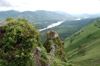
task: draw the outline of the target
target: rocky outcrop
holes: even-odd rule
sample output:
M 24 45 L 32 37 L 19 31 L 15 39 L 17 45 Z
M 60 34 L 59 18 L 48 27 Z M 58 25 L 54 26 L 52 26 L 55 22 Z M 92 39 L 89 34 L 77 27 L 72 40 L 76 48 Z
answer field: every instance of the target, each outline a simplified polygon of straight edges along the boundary
M 39 47 L 36 48 L 38 49 L 34 49 L 33 52 L 33 57 L 35 58 L 36 66 L 42 66 L 41 63 L 41 53 L 42 49 Z
M 43 46 L 46 48 L 47 52 L 51 54 L 54 58 L 60 57 L 62 60 L 67 61 L 63 58 L 65 58 L 65 54 L 64 43 L 65 42 L 61 41 L 60 40 L 58 33 L 52 30 L 47 32 L 47 37 L 45 41 Z
M 53 38 L 54 38 L 58 37 L 58 33 L 57 33 L 52 30 L 47 32 L 47 36 L 46 40 L 44 44 L 44 47 L 48 50 L 46 51 L 50 53 L 54 56 L 52 57 L 56 57 L 55 54 L 56 53 L 55 44 L 53 40 Z
M 55 41 L 51 40 L 52 51 L 51 49 L 50 54 L 54 55 L 53 56 L 53 57 L 57 57 L 55 55 L 56 51 L 54 42 Z
M 43 56 L 47 54 L 46 53 L 43 48 L 37 47 L 37 48 L 33 50 L 33 59 L 35 59 L 34 62 L 35 60 L 34 66 L 51 66 L 50 61 L 51 60 L 47 57 L 45 57 Z M 42 61 L 44 60 L 48 61 L 46 62 Z

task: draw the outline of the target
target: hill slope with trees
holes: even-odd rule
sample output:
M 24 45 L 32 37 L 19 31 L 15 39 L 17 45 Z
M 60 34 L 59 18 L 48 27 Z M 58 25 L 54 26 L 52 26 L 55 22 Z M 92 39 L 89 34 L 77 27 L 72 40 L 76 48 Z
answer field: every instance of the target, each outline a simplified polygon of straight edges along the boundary
M 69 59 L 68 62 L 73 62 L 71 63 L 78 64 L 80 66 L 99 66 L 100 64 L 100 51 L 99 53 L 100 47 L 100 18 L 97 18 L 97 19 L 83 28 L 82 29 L 71 36 L 67 38 L 66 37 L 65 44 L 66 50 L 68 58 Z
M 3 21 L 9 16 L 17 19 L 18 18 L 25 18 L 31 22 L 33 22 L 40 25 L 38 26 L 41 28 L 42 28 L 46 27 L 51 24 L 55 22 L 58 22 L 59 21 L 68 19 L 72 17 L 70 14 L 67 14 L 67 15 L 55 12 L 51 11 L 38 10 L 36 11 L 28 11 L 20 12 L 12 10 L 8 10 L 10 11 L 0 11 L 0 22 Z
M 67 14 L 67 18 L 64 14 L 62 14 L 50 11 L 39 10 L 35 11 L 28 11 L 20 12 L 12 10 L 8 10 L 10 11 L 0 11 L 0 21 L 1 21 L 8 17 L 9 16 L 15 18 L 19 18 L 17 17 L 24 18 L 25 18 L 29 20 L 35 22 L 40 22 L 47 21 L 51 20 L 49 21 L 56 20 L 61 20 L 70 18 L 68 16 L 72 16 L 69 14 Z
M 62 40 L 66 40 L 64 39 L 70 36 L 81 29 L 85 26 L 90 23 L 97 18 L 86 18 L 88 19 L 75 20 L 67 20 L 65 21 L 60 25 L 49 29 L 39 32 L 43 34 L 42 39 L 42 41 L 44 41 L 46 37 L 46 32 L 52 30 L 57 31 L 55 32 L 59 33 L 61 41 Z

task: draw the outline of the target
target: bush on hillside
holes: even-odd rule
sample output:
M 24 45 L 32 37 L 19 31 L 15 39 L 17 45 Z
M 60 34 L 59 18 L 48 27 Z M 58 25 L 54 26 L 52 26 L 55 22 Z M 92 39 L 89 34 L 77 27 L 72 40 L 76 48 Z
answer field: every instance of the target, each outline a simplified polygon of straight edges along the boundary
M 86 49 L 82 46 L 84 45 L 80 45 L 78 49 L 78 54 L 84 55 L 86 51 Z
M 34 48 L 36 48 L 36 46 L 41 45 L 39 36 L 41 35 L 37 32 L 39 31 L 37 30 L 35 25 L 33 26 L 24 18 L 22 18 L 14 19 L 10 17 L 5 20 L 9 21 L 10 22 L 6 24 L 0 28 L 0 65 L 3 66 L 33 66 L 32 63 L 33 58 L 32 60 L 33 47 Z

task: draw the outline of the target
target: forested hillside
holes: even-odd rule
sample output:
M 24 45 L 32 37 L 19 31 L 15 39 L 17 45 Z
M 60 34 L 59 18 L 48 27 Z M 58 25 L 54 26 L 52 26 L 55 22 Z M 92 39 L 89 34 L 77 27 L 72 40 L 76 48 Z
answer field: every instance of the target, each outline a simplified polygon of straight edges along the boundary
M 75 20 L 67 20 L 60 25 L 47 30 L 39 32 L 43 34 L 42 39 L 42 41 L 44 41 L 46 37 L 46 35 L 45 35 L 47 31 L 52 30 L 53 30 L 59 33 L 61 41 L 62 40 L 66 39 L 65 38 L 70 36 L 85 26 L 89 23 L 90 23 L 97 18 L 86 18 L 88 19 Z
M 73 62 L 71 63 L 78 64 L 80 66 L 99 66 L 100 64 L 100 51 L 99 53 L 100 47 L 100 18 L 97 18 L 97 19 L 83 28 L 82 29 L 71 36 L 67 38 L 66 37 L 65 44 L 66 50 L 68 58 L 68 62 Z
M 0 21 L 3 20 L 9 16 L 16 18 L 20 17 L 23 18 L 23 17 L 31 21 L 36 22 L 42 22 L 48 20 L 60 20 L 68 18 L 66 19 L 70 18 L 68 16 L 72 16 L 69 14 L 68 15 L 67 13 L 67 18 L 64 14 L 62 14 L 50 11 L 39 10 L 35 11 L 28 11 L 20 12 L 12 10 L 8 10 L 10 11 L 0 11 Z

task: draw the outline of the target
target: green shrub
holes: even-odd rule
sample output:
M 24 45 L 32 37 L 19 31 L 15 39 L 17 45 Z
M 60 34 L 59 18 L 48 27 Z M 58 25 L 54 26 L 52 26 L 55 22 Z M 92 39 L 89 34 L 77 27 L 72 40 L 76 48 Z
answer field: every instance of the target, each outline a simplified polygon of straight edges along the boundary
M 83 47 L 81 50 L 80 48 L 79 54 L 80 54 L 84 55 L 86 51 Z
M 46 52 L 43 50 L 41 52 L 41 62 L 42 66 L 46 66 L 48 62 L 48 60 Z
M 45 47 L 48 53 L 50 53 L 51 49 L 52 51 L 51 40 L 49 39 L 48 38 L 44 44 L 44 48 Z
M 57 44 L 58 44 L 58 41 L 56 37 L 54 38 L 53 39 L 54 43 Z
M 2 61 L 2 63 L 0 63 L 1 65 L 6 66 L 32 66 L 32 59 L 33 61 L 32 56 L 33 48 L 36 48 L 36 46 L 40 45 L 40 37 L 39 39 L 40 33 L 39 35 L 38 31 L 35 26 L 33 26 L 30 24 L 29 23 L 25 18 L 19 18 L 16 20 L 10 17 L 6 19 L 6 20 L 10 22 L 8 23 L 2 27 L 2 31 L 1 29 L 0 34 L 2 37 L 0 39 L 0 58 Z
M 78 54 L 84 55 L 86 51 L 86 49 L 82 46 L 84 45 L 80 45 L 78 50 Z

